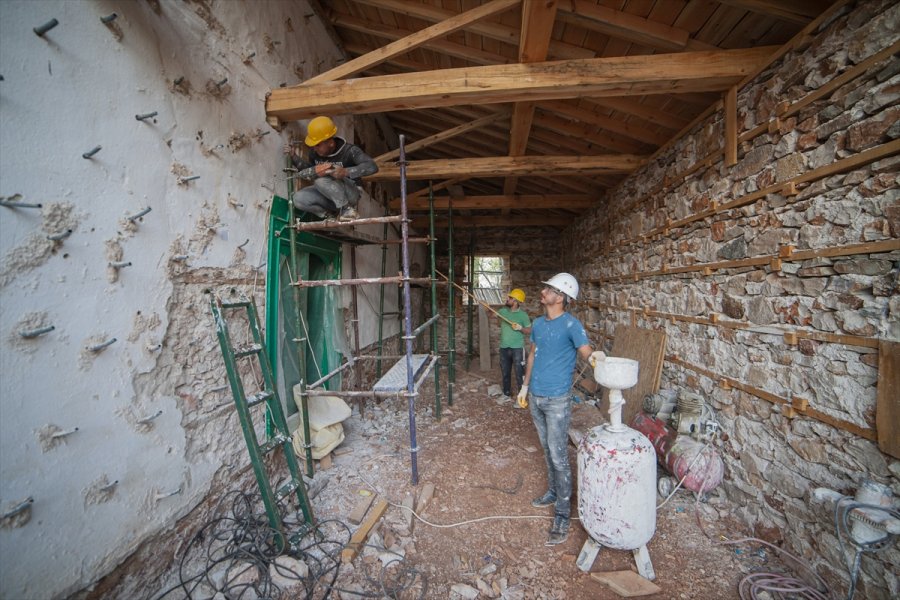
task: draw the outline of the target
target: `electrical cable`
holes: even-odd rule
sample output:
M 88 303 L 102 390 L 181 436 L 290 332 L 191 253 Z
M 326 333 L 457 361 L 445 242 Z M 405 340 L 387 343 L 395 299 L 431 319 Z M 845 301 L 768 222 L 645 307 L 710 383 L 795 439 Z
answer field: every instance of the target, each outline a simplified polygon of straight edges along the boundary
M 378 573 L 364 572 L 369 590 L 343 590 L 335 585 L 341 565 L 341 553 L 351 539 L 351 529 L 340 520 L 324 520 L 311 527 L 280 503 L 278 509 L 282 516 L 283 533 L 270 527 L 259 493 L 232 491 L 223 496 L 212 511 L 212 515 L 191 538 L 179 556 L 176 550 L 178 583 L 158 593 L 154 600 L 162 600 L 178 592 L 185 599 L 205 598 L 221 593 L 231 600 L 247 600 L 254 598 L 281 600 L 298 597 L 314 600 L 326 600 L 335 591 L 352 593 L 362 597 L 383 598 L 425 598 L 429 587 L 426 576 L 403 561 L 403 556 L 378 546 L 363 545 L 389 555 Z M 284 555 L 300 561 L 295 568 L 289 567 L 285 561 L 275 562 Z

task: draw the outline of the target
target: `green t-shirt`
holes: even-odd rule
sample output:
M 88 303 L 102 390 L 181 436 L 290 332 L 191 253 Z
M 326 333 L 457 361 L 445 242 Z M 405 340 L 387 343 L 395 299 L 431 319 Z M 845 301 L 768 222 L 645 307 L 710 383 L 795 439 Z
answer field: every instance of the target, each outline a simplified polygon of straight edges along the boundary
M 512 328 L 509 323 L 500 319 L 501 326 L 500 339 L 500 348 L 524 348 L 524 335 L 521 331 L 517 331 Z M 505 305 L 498 312 L 501 316 L 510 321 L 520 324 L 524 328 L 531 326 L 531 321 L 527 314 L 524 310 L 520 309 L 514 311 Z

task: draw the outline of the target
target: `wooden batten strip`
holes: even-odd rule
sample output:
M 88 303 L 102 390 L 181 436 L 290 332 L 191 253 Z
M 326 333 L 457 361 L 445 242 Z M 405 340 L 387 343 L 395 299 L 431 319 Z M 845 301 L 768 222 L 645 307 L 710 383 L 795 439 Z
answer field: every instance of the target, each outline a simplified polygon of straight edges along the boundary
M 797 412 L 806 416 L 872 441 L 876 441 L 876 433 L 874 429 L 862 427 L 851 422 L 836 418 L 809 407 L 808 401 L 796 398 L 788 399 L 731 378 L 722 376 L 711 371 L 690 363 L 673 355 L 668 355 L 665 360 L 705 376 L 717 383 L 724 389 L 737 389 L 781 407 L 783 413 L 785 408 L 789 409 L 785 415 L 789 417 L 797 416 L 791 413 Z M 801 410 L 800 406 L 808 407 Z

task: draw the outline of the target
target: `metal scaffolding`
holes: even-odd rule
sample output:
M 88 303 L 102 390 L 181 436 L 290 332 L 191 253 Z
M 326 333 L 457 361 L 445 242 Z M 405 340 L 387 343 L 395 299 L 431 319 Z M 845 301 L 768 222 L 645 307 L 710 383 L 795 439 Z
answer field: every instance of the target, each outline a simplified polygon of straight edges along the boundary
M 417 445 L 415 419 L 415 402 L 420 387 L 430 372 L 434 373 L 435 402 L 434 414 L 437 419 L 441 417 L 438 335 L 437 286 L 435 256 L 435 235 L 433 193 L 430 197 L 430 229 L 428 237 L 410 238 L 407 205 L 405 136 L 400 135 L 401 215 L 364 218 L 348 221 L 332 220 L 316 222 L 297 222 L 291 201 L 291 261 L 294 279 L 291 283 L 297 295 L 302 288 L 333 286 L 352 286 L 352 320 L 354 331 L 354 356 L 316 381 L 309 383 L 304 361 L 299 386 L 300 408 L 303 420 L 307 473 L 312 477 L 314 470 L 308 413 L 308 398 L 325 395 L 353 399 L 406 397 L 409 417 L 411 474 L 412 485 L 418 484 Z M 293 236 L 300 232 L 316 232 L 320 235 L 351 244 L 351 277 L 346 279 L 301 280 L 297 264 L 297 247 Z M 376 355 L 360 355 L 359 320 L 356 289 L 360 285 L 380 285 L 378 346 Z M 386 284 L 401 284 L 402 311 L 404 354 L 385 357 L 383 350 L 384 289 Z M 357 360 L 375 360 L 378 382 L 369 390 L 324 390 L 325 383 L 355 364 Z M 356 247 L 363 244 L 382 244 L 381 277 L 359 278 L 356 271 Z M 432 317 L 413 329 L 410 287 L 414 285 L 430 285 Z M 410 243 L 430 243 L 430 277 L 412 278 L 410 272 L 409 247 Z M 448 402 L 452 405 L 452 387 L 454 379 L 455 338 L 452 330 L 455 324 L 452 285 L 450 291 L 451 328 L 449 342 L 449 367 Z M 401 248 L 401 273 L 396 276 L 385 276 L 388 243 L 399 243 Z M 419 355 L 413 354 L 413 342 L 420 334 L 430 329 L 432 341 L 430 354 Z M 384 224 L 384 239 L 380 240 L 355 229 L 357 225 Z M 400 240 L 388 240 L 388 225 L 400 223 Z M 381 372 L 383 359 L 394 359 L 398 362 L 385 375 Z M 451 229 L 449 248 L 451 266 L 453 262 Z M 304 351 L 308 339 L 298 339 Z M 300 313 L 301 305 L 299 298 L 295 303 Z M 298 321 L 302 321 L 303 315 L 297 314 Z

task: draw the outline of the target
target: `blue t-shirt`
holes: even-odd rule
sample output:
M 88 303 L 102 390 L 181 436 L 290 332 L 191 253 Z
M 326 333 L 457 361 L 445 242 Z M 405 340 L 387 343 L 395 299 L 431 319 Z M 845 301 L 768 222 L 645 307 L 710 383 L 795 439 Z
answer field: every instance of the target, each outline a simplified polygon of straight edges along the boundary
M 584 328 L 578 319 L 567 312 L 552 320 L 548 320 L 543 315 L 535 320 L 532 327 L 531 338 L 536 347 L 529 389 L 535 396 L 560 396 L 569 392 L 573 382 L 573 372 L 575 368 L 578 348 L 590 343 Z

